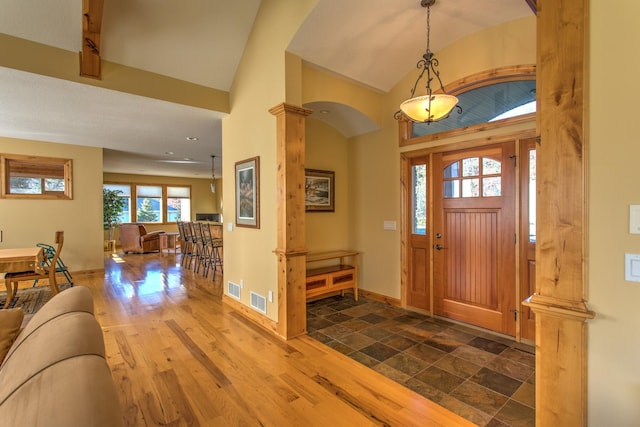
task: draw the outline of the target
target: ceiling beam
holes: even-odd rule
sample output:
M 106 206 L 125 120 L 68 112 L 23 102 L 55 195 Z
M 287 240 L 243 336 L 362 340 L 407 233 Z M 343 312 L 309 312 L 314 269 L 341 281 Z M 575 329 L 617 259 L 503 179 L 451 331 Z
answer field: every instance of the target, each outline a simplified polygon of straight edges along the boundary
M 82 50 L 79 54 L 80 58 L 80 75 L 83 76 L 101 79 L 100 35 L 104 0 L 83 0 L 83 5 L 82 26 L 83 30 L 82 39 Z
M 535 14 L 537 15 L 537 0 L 525 0 L 534 13 Z

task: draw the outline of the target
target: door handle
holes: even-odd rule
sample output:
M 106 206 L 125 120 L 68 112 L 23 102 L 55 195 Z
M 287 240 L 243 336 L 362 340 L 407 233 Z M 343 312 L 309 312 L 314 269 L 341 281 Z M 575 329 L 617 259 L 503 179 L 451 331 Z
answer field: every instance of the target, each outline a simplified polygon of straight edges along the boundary
M 436 244 L 435 247 L 435 249 L 439 251 L 445 249 L 442 245 L 438 244 Z

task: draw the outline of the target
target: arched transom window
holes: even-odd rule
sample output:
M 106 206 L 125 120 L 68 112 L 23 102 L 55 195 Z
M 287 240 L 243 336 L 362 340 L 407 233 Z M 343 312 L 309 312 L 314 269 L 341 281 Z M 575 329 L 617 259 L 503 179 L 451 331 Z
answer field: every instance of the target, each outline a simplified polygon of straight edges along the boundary
M 526 122 L 534 122 L 536 109 L 536 92 L 535 65 L 520 65 L 491 70 L 466 77 L 450 84 L 445 88 L 445 92 L 458 97 L 458 104 L 462 110 L 460 114 L 455 108 L 446 119 L 431 123 L 415 123 L 407 120 L 400 123 L 400 145 L 417 144 L 464 134 L 471 134 Z

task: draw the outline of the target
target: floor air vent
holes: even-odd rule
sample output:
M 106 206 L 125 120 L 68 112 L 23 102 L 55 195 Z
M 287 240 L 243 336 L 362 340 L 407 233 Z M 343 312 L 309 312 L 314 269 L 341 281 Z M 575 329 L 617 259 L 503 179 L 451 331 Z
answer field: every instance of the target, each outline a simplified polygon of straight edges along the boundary
M 241 289 L 239 285 L 230 281 L 228 283 L 228 294 L 233 297 L 239 300 L 240 300 L 240 295 Z
M 252 307 L 261 312 L 265 314 L 266 314 L 266 298 L 263 296 L 252 291 L 251 290 L 250 297 L 250 301 L 251 307 Z

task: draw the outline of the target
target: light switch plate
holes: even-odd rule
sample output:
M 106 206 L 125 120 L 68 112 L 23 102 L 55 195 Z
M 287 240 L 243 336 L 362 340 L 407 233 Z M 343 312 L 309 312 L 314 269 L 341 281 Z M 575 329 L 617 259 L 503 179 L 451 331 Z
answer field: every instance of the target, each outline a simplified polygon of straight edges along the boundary
M 640 205 L 629 205 L 629 234 L 640 234 Z
M 625 254 L 625 280 L 633 282 L 640 282 L 640 255 L 636 254 Z
M 384 221 L 384 222 L 383 226 L 385 230 L 396 230 L 396 221 Z

